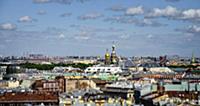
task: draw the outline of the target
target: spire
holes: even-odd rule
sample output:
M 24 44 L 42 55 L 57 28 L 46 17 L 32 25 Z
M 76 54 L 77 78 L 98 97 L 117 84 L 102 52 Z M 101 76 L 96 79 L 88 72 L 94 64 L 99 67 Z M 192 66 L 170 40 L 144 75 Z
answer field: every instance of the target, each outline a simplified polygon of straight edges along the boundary
M 106 53 L 108 53 L 108 47 L 106 50 Z
M 115 53 L 115 48 L 116 48 L 114 40 L 113 42 L 112 45 L 113 43 L 112 48 L 112 53 Z
M 192 56 L 191 61 L 192 64 L 195 63 L 195 59 L 194 52 L 192 52 Z

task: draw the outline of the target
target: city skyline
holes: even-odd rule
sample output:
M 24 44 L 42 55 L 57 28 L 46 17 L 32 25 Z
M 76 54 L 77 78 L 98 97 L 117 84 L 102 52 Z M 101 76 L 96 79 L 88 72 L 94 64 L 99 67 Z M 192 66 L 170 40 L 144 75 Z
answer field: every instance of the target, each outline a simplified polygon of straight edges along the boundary
M 33 53 L 39 53 L 56 56 L 77 55 L 104 55 L 108 47 L 110 53 L 113 40 L 115 42 L 117 50 L 117 54 L 124 56 L 149 56 L 170 55 L 191 56 L 193 51 L 195 56 L 199 57 L 200 48 L 199 44 L 200 40 L 200 1 L 196 0 L 153 0 L 149 1 L 141 0 L 65 0 L 22 0 L 18 1 L 8 0 L 2 0 L 0 3 L 0 55 L 21 55 L 26 52 Z

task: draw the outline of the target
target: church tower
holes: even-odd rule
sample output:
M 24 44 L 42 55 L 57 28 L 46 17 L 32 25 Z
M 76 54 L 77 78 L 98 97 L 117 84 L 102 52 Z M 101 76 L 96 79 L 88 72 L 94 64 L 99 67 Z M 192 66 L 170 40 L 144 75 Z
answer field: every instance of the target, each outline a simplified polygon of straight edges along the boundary
M 114 44 L 114 42 L 113 42 L 111 55 L 111 64 L 116 64 L 117 63 L 117 59 L 116 50 L 115 52 L 116 46 Z

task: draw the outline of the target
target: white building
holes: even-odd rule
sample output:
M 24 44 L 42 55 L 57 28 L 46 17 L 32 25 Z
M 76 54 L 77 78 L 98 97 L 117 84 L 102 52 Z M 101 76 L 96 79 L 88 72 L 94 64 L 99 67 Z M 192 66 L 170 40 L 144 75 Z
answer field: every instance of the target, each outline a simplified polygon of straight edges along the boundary
M 122 71 L 122 69 L 120 67 L 114 66 L 92 66 L 94 67 L 89 67 L 85 69 L 85 72 L 88 73 L 112 73 L 110 74 L 121 73 Z
M 146 68 L 147 71 L 154 73 L 173 73 L 174 71 L 167 67 L 149 67 L 151 68 Z M 144 68 L 146 67 L 132 67 L 134 68 L 129 68 L 129 70 L 134 71 L 140 71 L 140 72 L 144 71 Z
M 82 70 L 79 68 L 75 68 L 70 66 L 68 67 L 54 67 L 53 72 L 62 71 L 62 72 L 67 71 L 78 70 Z

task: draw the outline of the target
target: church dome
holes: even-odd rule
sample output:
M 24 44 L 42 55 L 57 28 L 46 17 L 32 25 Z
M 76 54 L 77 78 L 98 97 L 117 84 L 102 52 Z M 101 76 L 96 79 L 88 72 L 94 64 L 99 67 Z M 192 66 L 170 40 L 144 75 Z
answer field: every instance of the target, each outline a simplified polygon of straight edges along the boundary
M 110 55 L 111 54 L 107 53 L 106 52 L 105 57 L 110 57 Z

